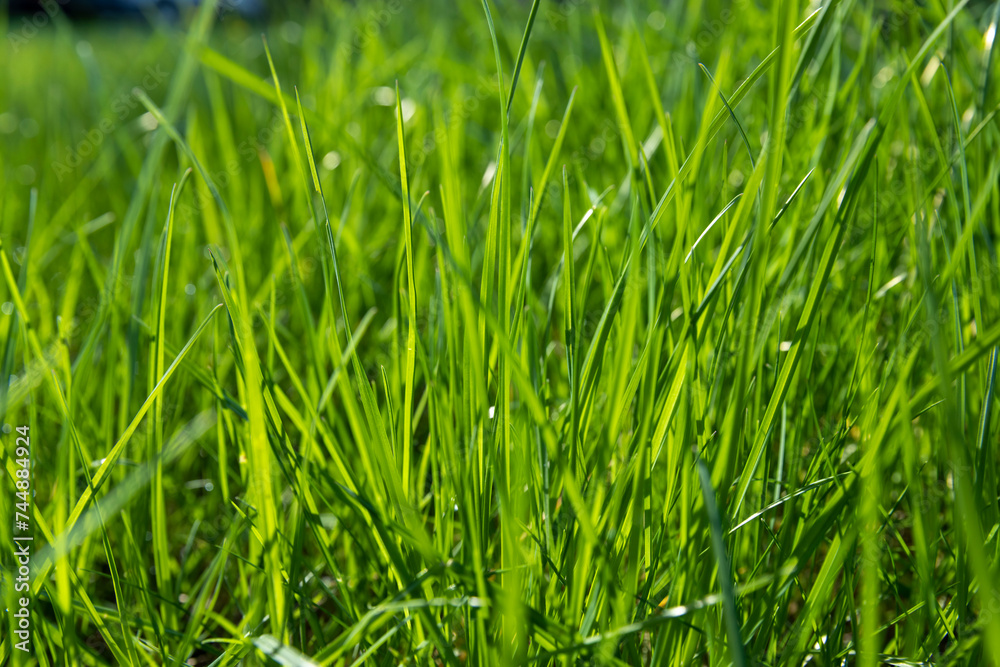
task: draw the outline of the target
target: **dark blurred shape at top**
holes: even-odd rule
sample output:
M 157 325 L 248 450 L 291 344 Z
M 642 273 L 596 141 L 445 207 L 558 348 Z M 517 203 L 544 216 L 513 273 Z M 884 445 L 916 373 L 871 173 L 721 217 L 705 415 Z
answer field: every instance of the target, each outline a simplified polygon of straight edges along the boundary
M 29 15 L 43 12 L 48 14 L 61 13 L 72 19 L 111 19 L 164 20 L 173 21 L 179 19 L 181 15 L 202 4 L 202 0 L 9 0 L 9 11 L 15 15 Z M 259 20 L 267 17 L 265 0 L 219 0 L 216 10 L 219 14 L 233 13 L 251 20 Z

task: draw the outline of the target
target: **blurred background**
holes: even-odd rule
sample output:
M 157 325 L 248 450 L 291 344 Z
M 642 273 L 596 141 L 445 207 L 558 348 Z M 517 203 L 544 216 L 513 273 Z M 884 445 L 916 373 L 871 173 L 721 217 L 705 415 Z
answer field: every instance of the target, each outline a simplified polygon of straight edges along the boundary
M 199 0 L 9 0 L 9 10 L 12 15 L 31 15 L 41 12 L 51 15 L 58 11 L 73 19 L 116 18 L 177 21 L 183 13 L 200 4 Z M 261 20 L 267 16 L 268 5 L 282 5 L 290 3 L 269 3 L 264 0 L 223 0 L 219 7 L 248 19 Z

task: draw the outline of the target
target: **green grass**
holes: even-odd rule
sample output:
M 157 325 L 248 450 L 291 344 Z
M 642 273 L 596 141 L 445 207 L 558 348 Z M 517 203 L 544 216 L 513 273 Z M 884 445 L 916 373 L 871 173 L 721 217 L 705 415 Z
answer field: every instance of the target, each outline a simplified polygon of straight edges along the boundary
M 1000 664 L 1000 515 L 995 386 L 1000 327 L 1000 96 L 994 38 L 1000 2 L 830 0 L 561 3 L 326 2 L 279 11 L 263 29 L 209 6 L 172 26 L 70 24 L 59 11 L 34 32 L 14 17 L 0 29 L 0 395 L 5 484 L 0 499 L 4 611 L 0 663 L 54 665 L 767 665 Z M 31 428 L 31 655 L 14 649 L 16 428 Z

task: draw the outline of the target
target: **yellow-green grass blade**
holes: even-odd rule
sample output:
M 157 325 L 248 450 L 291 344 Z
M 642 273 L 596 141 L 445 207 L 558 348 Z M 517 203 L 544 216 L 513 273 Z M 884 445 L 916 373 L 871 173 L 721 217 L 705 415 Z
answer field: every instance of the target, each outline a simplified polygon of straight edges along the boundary
M 253 315 L 244 311 L 236 301 L 227 280 L 227 275 L 213 252 L 216 275 L 229 317 L 235 352 L 241 372 L 249 419 L 249 443 L 246 447 L 248 470 L 249 497 L 258 510 L 263 536 L 262 543 L 266 577 L 267 603 L 271 628 L 281 636 L 285 631 L 285 585 L 281 575 L 282 568 L 276 497 L 274 487 L 277 476 L 273 471 L 273 459 L 265 423 L 265 403 L 263 379 L 249 317 Z
M 600 44 L 602 58 L 608 78 L 611 97 L 622 138 L 623 147 L 629 158 L 629 166 L 634 169 L 639 166 L 638 151 L 628 114 L 615 60 L 613 51 L 608 39 L 601 14 L 595 6 L 594 11 L 595 25 Z
M 258 505 L 265 538 L 264 560 L 268 563 L 267 602 L 272 629 L 280 635 L 284 632 L 285 600 L 283 584 L 280 578 L 280 559 L 278 525 L 274 486 L 276 476 L 273 472 L 272 457 L 264 419 L 265 400 L 263 390 L 263 378 L 249 318 L 245 276 L 238 234 L 231 216 L 220 195 L 217 187 L 188 145 L 155 104 L 143 93 L 136 95 L 164 127 L 168 134 L 188 155 L 199 171 L 222 213 L 225 224 L 229 250 L 233 256 L 235 285 L 231 290 L 216 261 L 216 272 L 230 319 L 237 360 L 241 371 L 249 421 L 249 444 L 247 448 L 250 471 L 250 494 Z
M 733 511 L 733 516 L 738 516 L 766 444 L 769 438 L 778 407 L 784 399 L 798 362 L 807 343 L 807 338 L 815 321 L 818 300 L 828 280 L 846 228 L 845 223 L 859 187 L 857 183 L 862 180 L 863 172 L 858 171 L 851 180 L 854 190 L 849 189 L 848 196 L 837 212 L 834 227 L 827 241 L 798 324 L 792 344 L 780 371 L 777 385 L 769 400 L 761 423 L 757 429 L 748 459 L 749 464 L 741 474 Z M 860 145 L 869 139 L 874 123 L 869 123 L 864 134 L 859 137 L 856 145 Z
M 406 266 L 406 284 L 407 322 L 405 366 L 403 371 L 404 379 L 403 423 L 401 450 L 402 484 L 404 499 L 410 495 L 410 459 L 413 446 L 413 428 L 412 421 L 417 319 L 416 321 L 417 295 L 415 287 L 412 230 L 412 222 L 409 199 L 409 188 L 406 167 L 405 142 L 403 132 L 403 117 L 397 81 L 396 90 L 396 114 L 397 138 L 403 209 L 403 236 L 405 248 Z
M 161 236 L 160 252 L 154 285 L 159 285 L 156 316 L 156 332 L 150 379 L 151 384 L 160 379 L 165 366 L 165 347 L 167 308 L 169 281 L 169 271 L 176 205 L 191 172 L 189 168 L 172 190 L 168 208 L 167 220 Z M 154 564 L 158 585 L 161 590 L 170 590 L 171 578 L 162 466 L 158 464 L 150 489 L 151 525 L 153 536 Z M 154 401 L 151 418 L 154 422 L 154 432 L 149 455 L 156 456 L 163 448 L 163 400 L 162 394 Z M 173 616 L 169 612 L 169 607 L 163 606 L 168 625 L 173 625 Z

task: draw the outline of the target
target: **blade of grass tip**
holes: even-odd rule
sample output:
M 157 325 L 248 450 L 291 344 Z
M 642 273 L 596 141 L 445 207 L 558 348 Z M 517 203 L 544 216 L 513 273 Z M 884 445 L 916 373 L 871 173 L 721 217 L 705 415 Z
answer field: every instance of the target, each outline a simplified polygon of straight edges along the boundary
M 350 314 L 346 303 L 336 247 L 337 243 L 334 237 L 325 198 L 315 165 L 311 137 L 299 94 L 296 87 L 296 102 L 302 138 L 305 145 L 307 160 L 314 190 L 319 196 L 322 207 L 324 230 L 332 268 L 332 276 L 326 275 L 326 287 L 328 298 L 332 298 L 332 293 L 335 289 L 344 322 L 349 355 L 359 387 L 365 419 L 380 448 L 376 448 L 376 458 L 385 471 L 389 496 L 397 510 L 402 511 L 399 499 L 399 472 L 392 462 L 394 454 L 379 415 L 376 397 L 358 356 L 352 331 Z M 348 413 L 354 423 L 353 415 L 356 411 L 355 398 L 347 382 L 340 386 Z M 309 181 L 300 164 L 300 170 L 307 195 L 308 206 L 314 220 L 319 220 L 309 192 Z M 331 338 L 335 356 L 343 354 L 338 335 L 334 329 Z M 297 144 L 289 122 L 288 128 L 290 142 Z M 367 470 L 369 457 L 363 453 L 362 460 Z M 378 492 L 376 500 L 381 504 L 382 494 Z M 272 73 L 277 83 L 277 76 L 272 64 Z M 360 434 L 360 423 L 354 430 Z
M 752 150 L 751 145 L 742 125 L 737 117 L 733 108 L 705 65 L 698 62 L 698 66 L 710 81 L 734 123 L 737 127 L 749 157 L 751 168 L 755 167 L 756 165 Z
M 879 127 L 884 130 L 894 113 L 900 99 L 910 80 L 912 74 L 918 67 L 936 42 L 948 28 L 969 2 L 969 0 L 960 0 L 951 10 L 926 39 L 912 59 L 907 59 L 909 63 L 907 69 L 900 78 L 888 102 L 882 107 L 878 116 Z
M 700 458 L 696 446 L 693 450 L 706 509 L 708 515 L 712 548 L 715 557 L 723 603 L 723 613 L 732 661 L 736 667 L 744 667 L 748 664 L 745 646 L 741 635 L 739 618 L 737 614 L 734 589 L 729 559 L 725 545 L 720 515 L 711 481 L 711 477 L 707 467 Z
M 950 74 L 946 67 L 942 65 L 945 76 L 954 126 L 959 159 L 960 179 L 962 190 L 964 225 L 972 229 L 974 225 L 972 218 L 972 203 L 969 184 L 968 166 L 966 157 L 964 133 Z M 972 285 L 972 300 L 975 318 L 975 322 L 983 322 L 983 317 L 979 281 L 973 280 Z M 975 247 L 975 243 L 968 243 L 967 248 L 970 274 L 975 277 L 979 275 Z M 961 251 L 956 247 L 956 255 Z
M 619 310 L 626 290 L 631 268 L 631 255 L 625 263 L 596 328 L 593 338 L 585 356 L 581 373 L 581 404 L 585 406 L 589 403 L 592 390 L 596 387 L 596 382 L 603 361 L 605 350 L 610 334 L 613 322 Z
M 134 92 L 137 98 L 153 116 L 166 133 L 189 158 L 202 177 L 212 197 L 222 214 L 225 228 L 227 245 L 232 257 L 234 268 L 234 275 L 236 284 L 235 291 L 241 307 L 246 313 L 247 303 L 244 272 L 238 234 L 231 214 L 220 194 L 218 188 L 206 169 L 176 128 L 167 118 L 163 110 L 158 107 L 143 90 L 137 88 Z
M 382 379 L 386 404 L 386 411 L 389 422 L 389 430 L 391 435 L 393 447 L 397 447 L 395 415 L 395 408 L 393 404 L 390 388 L 391 384 L 384 365 L 379 366 Z
M 499 413 L 493 423 L 496 435 L 495 449 L 500 457 L 498 473 L 502 476 L 496 489 L 499 496 L 500 524 L 500 570 L 506 573 L 501 578 L 503 593 L 501 605 L 506 611 L 501 617 L 501 642 L 504 657 L 507 662 L 514 660 L 515 639 L 518 635 L 517 623 L 520 603 L 518 578 L 520 573 L 514 569 L 519 549 L 512 529 L 513 517 L 510 461 L 511 457 L 511 366 L 517 364 L 517 355 L 504 354 L 504 350 L 498 348 L 498 389 L 496 404 Z M 514 290 L 510 289 L 511 263 L 511 186 L 510 144 L 507 102 L 503 93 L 504 75 L 497 33 L 488 0 L 482 0 L 495 57 L 499 90 L 501 138 L 489 218 L 496 221 L 495 244 L 497 281 L 496 298 L 500 329 L 505 338 L 511 333 L 511 300 Z
M 403 233 L 406 257 L 407 287 L 407 344 L 404 375 L 403 431 L 402 444 L 402 478 L 404 498 L 409 497 L 410 461 L 410 454 L 412 447 L 412 431 L 413 389 L 415 366 L 416 340 L 416 302 L 417 294 L 415 289 L 412 240 L 412 227 L 403 130 L 403 120 L 398 81 L 396 81 L 396 113 L 398 150 L 402 191 L 403 217 Z
M 272 86 L 261 78 L 208 47 L 200 49 L 200 57 L 203 64 L 229 79 L 237 85 L 273 104 L 277 104 L 284 112 L 294 100 L 286 93 L 282 93 L 272 65 L 271 71 L 276 85 Z M 341 128 L 336 128 L 339 132 L 338 139 L 344 142 L 355 156 L 361 159 L 364 163 L 393 196 L 398 199 L 400 194 L 389 174 L 373 156 L 359 144 L 351 135 Z M 314 121 L 320 117 L 314 110 L 307 109 L 305 113 L 309 120 Z M 262 41 L 269 60 L 270 56 L 266 36 L 262 35 Z M 294 142 L 290 122 L 286 126 L 290 137 Z M 296 145 L 291 148 L 296 153 Z
M 571 92 L 551 150 L 540 178 L 532 190 L 533 194 L 529 212 L 527 231 L 522 238 L 518 254 L 513 263 L 513 275 L 520 275 L 527 261 L 527 257 L 533 237 L 538 214 L 546 193 L 548 181 L 557 161 L 568 127 L 568 122 L 573 106 L 577 89 L 575 86 Z
M 199 58 L 201 63 L 237 85 L 259 96 L 272 104 L 279 104 L 281 89 L 268 84 L 264 79 L 256 75 L 212 48 L 206 46 L 199 51 Z
M 236 287 L 231 291 L 221 273 L 214 252 L 213 257 L 217 277 L 231 321 L 234 346 L 244 379 L 250 435 L 248 461 L 251 474 L 250 496 L 256 499 L 265 538 L 264 543 L 268 590 L 267 602 L 272 630 L 280 635 L 284 633 L 285 602 L 278 546 L 278 521 L 273 484 L 279 477 L 273 470 L 273 454 L 270 447 L 264 414 L 266 405 L 260 361 L 255 345 L 247 299 L 247 292 L 239 238 L 234 221 L 214 182 L 188 144 L 155 104 L 142 90 L 135 90 L 136 96 L 158 121 L 166 132 L 188 156 L 199 172 L 223 215 L 229 250 L 233 259 Z
M 772 503 L 750 515 L 728 531 L 726 535 L 732 535 L 743 527 L 766 514 L 768 512 L 810 491 L 834 482 L 838 479 L 843 479 L 852 475 L 853 473 L 848 472 L 820 479 L 805 485 L 795 491 L 784 496 L 775 499 Z
M 129 425 L 106 456 L 93 477 L 92 487 L 87 488 L 83 491 L 66 524 L 71 525 L 75 523 L 93 498 L 93 494 L 106 482 L 123 451 L 125 446 L 163 388 L 179 367 L 198 339 L 218 312 L 224 308 L 224 304 L 218 304 L 213 307 L 157 383 L 153 390 L 136 413 Z
M 872 237 L 872 245 L 869 262 L 868 282 L 865 305 L 862 320 L 861 342 L 857 351 L 845 400 L 846 404 L 841 413 L 847 415 L 852 403 L 857 388 L 855 384 L 867 337 L 868 321 L 870 308 L 873 297 L 876 259 L 878 240 L 878 210 L 879 194 L 878 161 L 876 160 L 874 188 Z
M 292 152 L 293 159 L 308 193 L 308 179 L 302 163 L 302 158 L 292 125 L 287 105 L 281 91 L 280 79 L 277 74 L 269 47 L 265 36 L 262 33 L 261 37 L 263 46 L 273 80 L 274 89 Z M 312 198 L 308 196 L 307 203 L 314 220 L 316 219 Z M 296 97 L 298 104 L 300 120 L 304 127 L 305 120 L 301 110 L 301 106 L 296 89 Z M 311 170 L 316 188 L 319 192 L 319 186 L 314 166 Z
M 189 167 L 184 173 L 179 184 L 175 184 L 171 192 L 166 223 L 162 232 L 160 253 L 157 268 L 159 287 L 156 327 L 155 348 L 150 376 L 152 380 L 159 380 L 165 367 L 165 346 L 168 292 L 169 286 L 169 269 L 175 213 L 177 202 L 192 171 Z M 153 538 L 154 569 L 159 590 L 170 590 L 170 558 L 167 533 L 163 470 L 162 464 L 158 461 L 150 491 L 151 530 Z M 154 401 L 152 415 L 154 430 L 150 455 L 154 455 L 163 448 L 163 398 L 161 393 Z M 164 622 L 171 628 L 174 623 L 171 605 L 161 605 L 161 611 L 165 616 Z
M 502 62 L 496 31 L 488 0 L 482 0 L 482 4 L 485 14 L 494 52 L 500 89 L 499 99 L 501 115 L 501 144 L 498 159 L 498 169 L 495 178 L 500 179 L 502 173 L 509 179 L 509 148 L 508 109 L 505 97 L 502 92 L 504 81 Z
M 247 449 L 248 468 L 250 474 L 248 494 L 257 510 L 263 537 L 261 544 L 263 549 L 265 582 L 267 593 L 267 605 L 271 629 L 281 635 L 285 634 L 285 596 L 279 540 L 278 511 L 280 504 L 276 499 L 274 484 L 281 477 L 274 468 L 274 454 L 271 449 L 265 419 L 265 402 L 263 378 L 250 319 L 252 315 L 243 309 L 235 299 L 219 256 L 213 250 L 212 257 L 218 283 L 230 319 L 234 350 L 243 374 L 249 420 L 249 441 Z
M 792 345 L 781 367 L 777 383 L 769 400 L 762 421 L 757 428 L 747 465 L 740 477 L 733 514 L 738 517 L 749 486 L 754 477 L 778 408 L 783 401 L 801 356 L 802 350 L 815 321 L 821 295 L 825 290 L 847 226 L 845 222 L 855 207 L 856 199 L 864 173 L 855 172 L 846 188 L 842 204 L 836 213 L 832 231 L 823 252 L 796 329 Z M 875 121 L 870 121 L 855 143 L 868 141 L 872 134 Z M 872 154 L 877 142 L 869 145 L 868 155 Z M 866 171 L 867 160 L 857 169 Z
M 513 73 L 511 86 L 506 105 L 508 120 L 519 77 L 528 42 L 540 3 L 540 0 L 533 0 L 526 26 L 518 52 L 515 66 Z
M 729 210 L 737 201 L 742 195 L 742 193 L 738 193 L 717 215 L 707 226 L 692 245 L 684 260 L 685 264 L 690 258 L 693 252 L 704 237 L 713 227 Z
M 575 86 L 570 93 L 553 145 L 539 181 L 535 185 L 534 190 L 537 194 L 534 198 L 531 211 L 531 220 L 536 219 L 546 193 L 548 181 L 558 159 L 560 152 L 568 127 L 568 122 L 572 112 L 577 90 Z
M 702 160 L 710 142 L 714 138 L 716 129 L 704 121 L 700 126 L 692 151 L 688 154 L 675 177 L 671 180 L 666 189 L 654 206 L 653 212 L 644 224 L 639 239 L 637 250 L 642 250 L 664 214 L 667 206 L 677 195 L 688 175 L 699 170 Z M 681 240 L 687 237 L 686 228 L 676 235 L 670 261 L 672 265 L 680 263 L 680 255 L 683 244 Z M 728 72 L 729 58 L 724 53 L 719 63 L 719 72 Z M 703 121 L 711 114 L 715 107 L 710 101 L 705 106 L 702 113 Z M 689 299 L 686 284 L 682 282 L 682 298 Z M 723 121 L 730 116 L 727 110 L 720 110 Z M 678 208 L 683 204 L 678 201 Z
M 334 274 L 348 337 L 348 345 L 346 353 L 352 360 L 370 433 L 380 446 L 373 448 L 383 470 L 383 480 L 394 508 L 406 529 L 410 542 L 428 558 L 435 559 L 433 546 L 422 524 L 416 508 L 401 498 L 402 482 L 377 404 L 377 399 L 360 361 L 350 328 L 350 322 L 336 261 L 336 251 L 325 198 L 317 174 L 308 126 L 296 91 L 299 114 L 306 151 L 314 186 L 319 195 L 322 206 L 330 251 L 333 256 Z M 432 623 L 429 627 L 435 645 L 444 653 L 444 640 L 437 627 Z M 404 569 L 396 567 L 395 572 L 402 585 L 407 575 Z M 446 654 L 446 659 L 453 663 L 454 657 Z M 383 541 L 383 545 L 387 548 L 392 545 Z M 425 617 L 429 612 L 422 610 Z
M 142 165 L 136 185 L 136 192 L 130 199 L 121 227 L 121 232 L 115 241 L 110 267 L 106 274 L 97 314 L 80 351 L 73 363 L 74 372 L 79 366 L 89 364 L 118 293 L 122 281 L 120 275 L 129 244 L 150 193 L 155 186 L 156 176 L 167 141 L 163 133 L 156 133 Z M 177 117 L 191 89 L 191 82 L 196 71 L 197 55 L 206 41 L 217 14 L 216 10 L 219 0 L 208 0 L 202 4 L 189 32 L 178 66 L 172 76 L 165 105 L 168 114 L 172 119 Z
M 392 449 L 377 404 L 377 399 L 353 344 L 351 324 L 341 279 L 334 240 L 324 195 L 318 178 L 309 131 L 301 105 L 301 100 L 297 99 L 301 129 L 310 171 L 313 176 L 313 185 L 320 198 L 323 210 L 327 243 L 331 255 L 334 285 L 328 287 L 328 291 L 336 288 L 344 321 L 350 355 L 362 402 L 362 406 L 369 429 L 378 446 L 373 448 L 377 461 L 382 468 L 384 485 L 394 508 L 405 524 L 413 519 L 413 508 L 407 503 L 403 503 L 400 497 L 402 482 Z M 341 349 L 338 337 L 334 334 L 333 341 L 336 353 Z M 352 401 L 354 396 L 345 390 L 345 398 Z M 414 531 L 417 536 L 425 537 L 422 532 Z M 411 523 L 408 527 L 412 530 L 415 526 Z
M 717 251 L 718 255 L 708 281 L 709 285 L 699 305 L 693 310 L 693 319 L 700 320 L 706 309 L 713 301 L 715 295 L 736 261 L 749 249 L 753 228 L 746 232 L 741 245 L 730 253 L 729 249 L 735 240 L 737 231 L 751 215 L 750 208 L 756 205 L 756 197 L 742 197 L 739 202 Z M 749 260 L 744 256 L 741 263 L 722 323 L 728 320 L 732 309 L 736 307 L 739 295 L 745 283 L 746 269 Z M 758 162 L 746 182 L 743 192 L 758 192 L 764 175 L 766 162 Z M 704 329 L 704 321 L 699 324 Z
M 595 4 L 593 14 L 602 54 L 602 58 L 608 78 L 613 103 L 618 121 L 624 147 L 629 160 L 628 165 L 630 172 L 638 167 L 638 148 L 634 138 L 621 85 L 613 50 L 609 43 L 602 18 L 598 9 Z
M 307 160 L 314 190 L 319 194 L 323 212 L 323 223 L 333 276 L 326 275 L 327 294 L 332 298 L 332 290 L 336 289 L 347 338 L 347 349 L 354 350 L 351 320 L 344 293 L 336 247 L 337 243 L 334 237 L 325 198 L 315 165 L 310 134 L 299 94 L 296 87 L 296 101 L 302 137 L 305 144 Z M 378 419 L 377 401 L 355 351 L 350 356 L 359 386 L 364 414 L 372 433 L 382 448 L 376 453 L 380 464 L 385 466 L 392 456 L 391 448 L 382 423 Z M 284 99 L 279 95 L 280 106 L 306 192 L 308 208 L 313 219 L 319 221 L 309 190 L 308 179 L 302 167 L 297 143 L 291 125 Z M 346 382 L 341 388 L 350 416 L 356 412 L 354 398 Z M 264 44 L 275 85 L 280 92 L 280 83 L 265 40 Z M 390 481 L 388 487 L 389 495 L 398 511 L 400 507 L 397 494 L 397 485 Z M 342 352 L 339 337 L 334 327 L 332 338 L 335 357 Z M 391 480 L 398 477 L 398 472 L 393 464 L 392 472 L 386 479 Z M 362 459 L 367 468 L 368 457 L 363 454 Z M 378 493 L 376 500 L 381 503 L 382 494 Z M 351 192 L 355 186 L 352 181 Z M 352 424 L 358 420 L 352 419 Z
M 319 194 L 323 208 L 325 229 L 328 248 L 331 254 L 333 277 L 338 293 L 342 316 L 345 322 L 345 330 L 350 344 L 351 328 L 351 323 L 343 291 L 334 237 L 326 206 L 325 198 L 315 165 L 310 134 L 297 88 L 296 89 L 296 101 L 300 124 L 301 135 L 305 144 L 307 160 L 314 190 Z M 308 179 L 301 165 L 296 141 L 289 121 L 287 127 L 290 142 L 295 146 L 295 151 L 304 186 L 307 192 L 307 202 L 313 219 L 319 221 L 311 198 L 308 194 Z M 278 79 L 272 63 L 272 74 L 277 85 Z M 287 112 L 283 100 L 281 104 L 283 115 L 287 116 Z M 339 339 L 335 334 L 336 348 L 340 350 Z
M 777 180 L 776 159 L 771 159 L 764 165 L 765 171 L 757 185 L 757 195 L 753 201 L 757 215 L 749 233 L 745 245 L 748 251 L 744 254 L 737 280 L 738 289 L 734 292 L 733 305 L 736 301 L 735 295 L 741 291 L 748 271 L 752 281 L 755 275 L 759 280 L 764 270 L 763 266 L 769 245 L 766 238 L 769 227 L 763 226 L 761 208 L 765 199 L 765 185 L 770 177 L 773 182 Z M 723 104 L 739 131 L 750 161 L 752 172 L 756 172 L 757 164 L 754 159 L 752 149 L 743 127 L 730 103 L 707 68 L 699 62 L 699 67 L 715 88 Z M 759 312 L 762 291 L 759 285 L 751 285 L 749 309 L 751 320 L 755 320 Z M 752 365 L 757 358 L 755 336 L 759 333 L 751 329 L 749 347 L 755 352 L 747 361 Z M 784 68 L 787 64 L 788 49 L 782 52 L 779 67 Z M 753 247 L 760 241 L 763 254 L 754 253 Z M 766 192 L 772 194 L 768 201 L 772 201 L 777 187 L 768 187 Z M 765 207 L 763 216 L 770 216 L 771 207 Z M 763 230 L 765 238 L 758 241 L 757 235 Z M 780 150 L 770 156 L 780 158 Z M 770 136 L 774 139 L 773 131 Z
M 779 222 L 793 202 L 794 202 L 799 192 L 811 175 L 815 171 L 816 167 L 812 167 L 806 174 L 786 200 L 771 222 L 771 226 L 772 228 Z
M 572 218 L 567 171 L 565 165 L 562 170 L 563 192 L 563 229 L 564 263 L 563 279 L 564 295 L 564 325 L 568 375 L 570 386 L 570 465 L 574 475 L 577 471 L 578 457 L 579 400 L 576 355 L 576 344 L 577 336 L 574 304 L 576 300 L 575 290 L 576 290 L 573 249 Z
M 800 89 L 801 82 L 807 68 L 816 61 L 816 57 L 821 45 L 825 40 L 820 39 L 833 19 L 839 0 L 835 0 L 827 3 L 818 9 L 820 13 L 815 22 L 815 28 L 810 31 L 800 52 L 795 71 L 791 78 L 792 86 L 788 96 L 788 105 L 789 109 L 796 102 Z M 818 64 L 822 65 L 822 58 Z
M 987 376 L 987 386 L 983 400 L 977 441 L 976 468 L 976 498 L 985 503 L 983 495 L 984 484 L 987 467 L 987 458 L 989 454 L 989 439 L 992 407 L 994 395 L 994 385 L 998 352 L 996 345 L 991 354 Z

